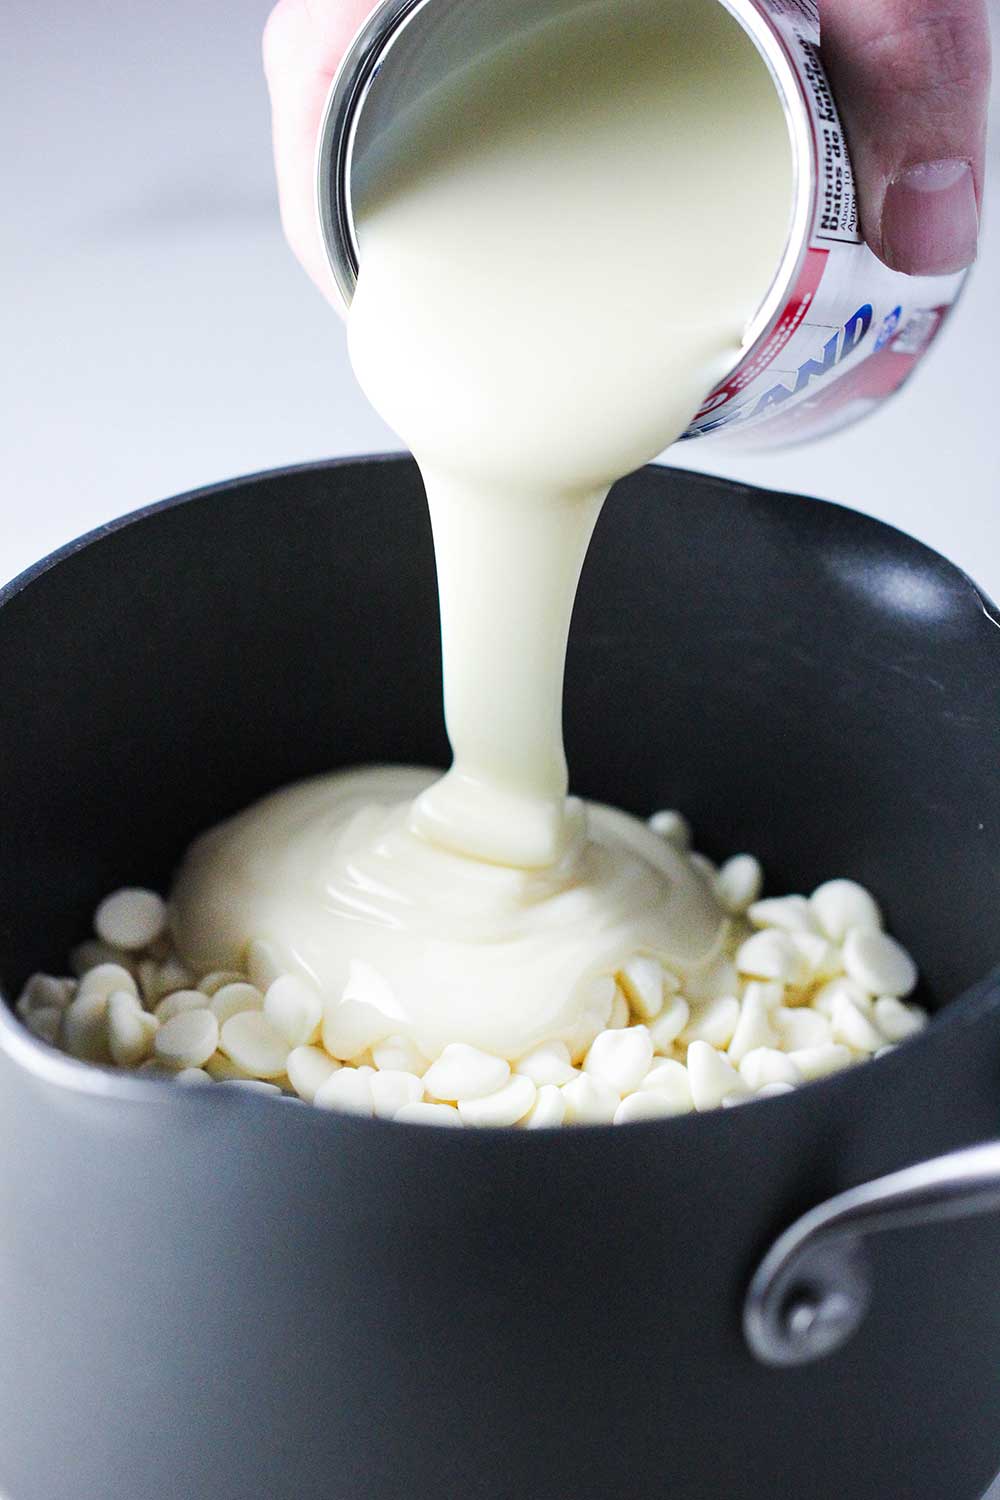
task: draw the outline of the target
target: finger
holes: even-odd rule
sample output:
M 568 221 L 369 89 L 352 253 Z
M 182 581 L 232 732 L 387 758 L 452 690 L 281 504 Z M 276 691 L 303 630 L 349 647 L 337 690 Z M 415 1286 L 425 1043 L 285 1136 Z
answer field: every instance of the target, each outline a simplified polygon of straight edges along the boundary
M 335 306 L 342 308 L 342 302 L 326 258 L 315 203 L 315 152 L 327 95 L 337 67 L 358 25 L 371 8 L 370 0 L 279 0 L 267 21 L 263 41 L 264 68 L 271 100 L 273 143 L 282 224 L 290 246 L 312 279 Z
M 991 64 L 986 0 L 820 0 L 823 54 L 843 117 L 858 184 L 862 230 L 869 245 L 889 266 L 913 274 L 945 274 L 970 265 L 977 253 Z

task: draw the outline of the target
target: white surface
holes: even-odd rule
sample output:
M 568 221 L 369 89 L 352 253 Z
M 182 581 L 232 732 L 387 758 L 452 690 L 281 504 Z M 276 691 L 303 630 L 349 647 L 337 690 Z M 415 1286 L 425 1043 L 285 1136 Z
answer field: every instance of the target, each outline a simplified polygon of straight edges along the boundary
M 259 38 L 268 0 L 87 0 L 6 0 L 0 75 L 0 118 L 6 143 L 4 232 L 0 246 L 6 347 L 1 393 L 0 577 L 10 576 L 60 542 L 148 501 L 225 477 L 274 465 L 398 446 L 352 382 L 341 327 L 292 261 L 280 237 L 271 172 L 267 102 L 259 65 Z M 993 209 L 979 274 L 930 360 L 904 394 L 874 420 L 811 448 L 749 458 L 704 441 L 674 450 L 671 461 L 852 504 L 909 529 L 962 564 L 994 595 L 1000 594 L 1000 504 L 993 353 L 1000 343 L 1000 216 Z
M 269 466 L 397 446 L 352 382 L 341 327 L 291 260 L 280 236 L 271 173 L 266 96 L 259 66 L 259 38 L 268 0 L 5 0 L 0 76 L 0 122 L 5 149 L 4 233 L 0 239 L 5 351 L 0 388 L 0 579 L 11 576 L 58 544 L 117 514 L 185 489 Z M 1000 173 L 994 171 L 982 264 L 974 282 L 930 361 L 899 400 L 872 421 L 814 447 L 750 459 L 704 443 L 686 446 L 670 459 L 753 482 L 837 499 L 901 525 L 961 563 L 994 595 L 1000 595 L 1000 495 L 994 355 L 1000 344 Z M 1000 167 L 1000 133 L 994 131 L 991 158 Z

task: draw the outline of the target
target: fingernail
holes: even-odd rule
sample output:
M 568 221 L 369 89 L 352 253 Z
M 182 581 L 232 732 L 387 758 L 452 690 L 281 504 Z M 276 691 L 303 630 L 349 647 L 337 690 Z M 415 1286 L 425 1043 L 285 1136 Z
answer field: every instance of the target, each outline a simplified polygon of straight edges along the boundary
M 970 265 L 976 258 L 979 233 L 979 218 L 973 174 L 969 162 L 962 160 L 939 160 L 910 167 L 892 180 L 886 192 L 882 221 L 882 251 L 889 264 L 905 273 L 930 275 L 954 273 Z

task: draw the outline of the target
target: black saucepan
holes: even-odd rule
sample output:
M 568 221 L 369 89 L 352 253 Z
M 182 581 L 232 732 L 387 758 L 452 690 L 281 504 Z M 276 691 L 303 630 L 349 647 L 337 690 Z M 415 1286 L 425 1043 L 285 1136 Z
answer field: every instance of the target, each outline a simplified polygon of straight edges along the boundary
M 977 1500 L 1000 1462 L 1000 1215 L 927 1225 L 906 1211 L 864 1251 L 870 1305 L 854 1336 L 824 1358 L 786 1368 L 760 1361 L 743 1334 L 746 1288 L 774 1237 L 833 1194 L 997 1135 L 1000 1118 L 1000 794 L 1000 619 L 963 573 L 900 533 L 836 507 L 652 468 L 619 485 L 599 526 L 578 602 L 567 674 L 566 737 L 576 790 L 642 812 L 682 806 L 710 855 L 754 850 L 779 893 L 848 873 L 873 887 L 920 964 L 935 1017 L 928 1031 L 883 1060 L 781 1097 L 714 1114 L 615 1128 L 539 1133 L 442 1132 L 346 1118 L 232 1090 L 190 1090 L 112 1075 L 51 1053 L 0 1006 L 0 1489 L 6 1500 L 420 1500 L 451 1494 L 483 1500 Z M 418 475 L 409 460 L 372 459 L 266 474 L 156 507 L 56 554 L 0 595 L 0 980 L 9 999 L 34 968 L 60 972 L 100 896 L 125 882 L 163 885 L 192 835 L 276 785 L 331 767 L 373 760 L 444 762 L 433 557 Z M 809 1318 L 809 1285 L 789 1290 L 788 1319 Z

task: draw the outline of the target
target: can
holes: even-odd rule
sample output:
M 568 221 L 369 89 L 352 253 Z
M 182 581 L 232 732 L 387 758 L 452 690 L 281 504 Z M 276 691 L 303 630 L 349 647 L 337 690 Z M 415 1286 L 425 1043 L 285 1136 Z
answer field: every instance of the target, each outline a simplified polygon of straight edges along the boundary
M 769 291 L 750 322 L 736 364 L 705 399 L 682 438 L 722 435 L 748 447 L 775 447 L 829 434 L 870 413 L 901 388 L 937 337 L 969 274 L 914 278 L 886 267 L 862 240 L 854 176 L 845 134 L 820 53 L 820 23 L 816 0 L 717 0 L 739 21 L 766 62 L 783 106 L 791 140 L 794 179 L 793 208 L 786 246 Z M 352 205 L 384 126 L 455 69 L 529 26 L 577 8 L 577 0 L 382 0 L 358 30 L 332 83 L 321 130 L 317 161 L 318 209 L 328 261 L 346 305 L 352 300 L 358 272 L 359 250 Z

